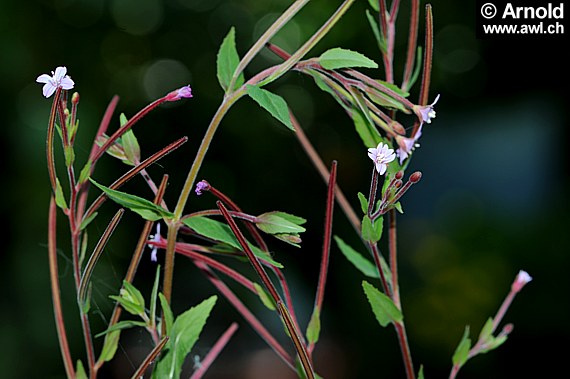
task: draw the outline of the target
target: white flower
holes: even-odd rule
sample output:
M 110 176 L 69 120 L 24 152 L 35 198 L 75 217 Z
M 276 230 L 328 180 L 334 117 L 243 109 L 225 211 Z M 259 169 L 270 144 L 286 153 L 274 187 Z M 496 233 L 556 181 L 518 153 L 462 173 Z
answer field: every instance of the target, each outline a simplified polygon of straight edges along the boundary
M 402 165 L 403 161 L 407 158 L 416 147 L 419 147 L 419 144 L 416 143 L 419 138 L 420 138 L 422 134 L 422 130 L 423 122 L 419 127 L 415 135 L 409 138 L 398 136 L 396 138 L 397 144 L 398 142 L 399 147 L 396 151 L 396 153 L 399 158 L 400 165 Z
M 396 156 L 393 149 L 389 148 L 388 145 L 381 142 L 376 148 L 368 148 L 368 155 L 374 162 L 377 171 L 381 176 L 386 172 L 387 168 L 387 164 L 393 161 Z
M 43 87 L 43 94 L 47 99 L 55 92 L 57 88 L 61 87 L 63 89 L 68 90 L 74 88 L 74 82 L 67 74 L 66 76 L 67 71 L 66 67 L 56 67 L 55 74 L 52 70 L 52 75 L 44 74 L 40 75 L 36 80 L 36 82 L 41 83 L 45 83 Z
M 156 233 L 152 236 L 150 241 L 155 242 L 161 242 L 162 236 L 161 238 L 160 229 L 160 223 L 156 223 Z M 157 250 L 158 248 L 156 245 L 152 246 L 151 257 L 151 261 L 156 262 L 157 260 Z
M 431 123 L 431 119 L 435 118 L 436 117 L 436 113 L 434 109 L 434 105 L 436 104 L 440 97 L 439 93 L 432 104 L 425 106 L 414 106 L 416 111 L 416 112 L 420 118 L 421 123 L 422 122 Z

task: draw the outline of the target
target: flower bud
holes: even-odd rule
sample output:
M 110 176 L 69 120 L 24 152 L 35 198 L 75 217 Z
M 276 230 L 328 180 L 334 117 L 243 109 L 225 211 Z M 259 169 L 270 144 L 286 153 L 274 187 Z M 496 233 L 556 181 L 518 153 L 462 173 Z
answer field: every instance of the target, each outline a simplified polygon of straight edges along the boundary
M 203 194 L 203 191 L 209 191 L 211 187 L 209 183 L 205 180 L 202 180 L 196 184 L 195 193 L 199 196 Z
M 399 180 L 403 178 L 404 174 L 405 173 L 402 170 L 398 171 L 395 175 L 395 179 L 399 179 Z
M 422 173 L 418 171 L 416 171 L 409 177 L 409 181 L 412 183 L 418 183 L 422 176 Z
M 74 92 L 72 96 L 72 97 L 71 101 L 73 105 L 77 105 L 79 103 L 80 97 L 79 93 L 78 92 Z

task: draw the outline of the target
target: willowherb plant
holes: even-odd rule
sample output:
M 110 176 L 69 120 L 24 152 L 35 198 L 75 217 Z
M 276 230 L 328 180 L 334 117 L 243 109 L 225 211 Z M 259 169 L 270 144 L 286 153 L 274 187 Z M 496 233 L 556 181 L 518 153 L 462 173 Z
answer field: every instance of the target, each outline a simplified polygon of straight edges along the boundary
M 95 378 L 103 365 L 114 358 L 122 330 L 135 327 L 146 328 L 153 342 L 152 349 L 133 374 L 133 378 L 141 377 L 152 367 L 152 378 L 179 378 L 185 360 L 191 351 L 217 301 L 214 295 L 175 317 L 171 309 L 175 253 L 189 258 L 243 318 L 291 369 L 303 378 L 317 378 L 319 369 L 313 365 L 313 353 L 319 337 L 331 246 L 334 202 L 338 202 L 366 247 L 371 260 L 334 235 L 334 239 L 341 253 L 364 275 L 379 282 L 379 287 L 363 280 L 362 287 L 374 315 L 382 327 L 392 324 L 397 334 L 407 378 L 423 377 L 422 365 L 417 372 L 408 343 L 400 295 L 397 262 L 397 213 L 402 211 L 401 198 L 422 176 L 421 172 L 405 173 L 426 125 L 435 118 L 439 94 L 428 104 L 433 46 L 432 10 L 429 4 L 425 7 L 425 45 L 418 48 L 419 0 L 411 0 L 408 42 L 402 80 L 398 86 L 394 77 L 394 43 L 399 1 L 370 0 L 366 16 L 381 52 L 384 76 L 382 80 L 368 76 L 354 68 L 377 69 L 379 64 L 359 53 L 342 48 L 331 48 L 318 57 L 305 59 L 306 55 L 328 32 L 351 6 L 354 0 L 345 0 L 331 17 L 292 55 L 269 41 L 309 0 L 296 0 L 240 58 L 235 43 L 235 31 L 232 27 L 221 44 L 217 58 L 217 78 L 225 94 L 205 133 L 175 205 L 169 205 L 163 200 L 168 178 L 165 174 L 158 186 L 145 169 L 184 144 L 188 138 L 182 137 L 145 159 L 131 127 L 162 103 L 193 98 L 191 86 L 183 86 L 154 101 L 130 118 L 121 113 L 116 131 L 109 132 L 119 97 L 111 100 L 94 138 L 89 157 L 77 174 L 74 148 L 78 125 L 79 94 L 67 95 L 75 84 L 64 67 L 38 77 L 37 82 L 44 83 L 43 96 L 53 98 L 47 133 L 47 165 L 53 194 L 49 214 L 49 251 L 50 277 L 58 338 L 66 373 L 69 378 Z M 312 314 L 306 328 L 300 325 L 283 265 L 275 260 L 266 241 L 267 235 L 300 248 L 305 219 L 282 211 L 268 211 L 259 215 L 251 215 L 209 181 L 196 181 L 207 151 L 224 116 L 237 101 L 247 95 L 293 132 L 327 184 L 321 263 Z M 292 70 L 311 76 L 319 88 L 331 95 L 348 114 L 372 161 L 369 195 L 357 193 L 363 216 L 358 216 L 336 183 L 337 161 L 327 169 L 283 98 L 262 88 Z M 122 217 L 125 207 L 146 219 L 120 289 L 110 298 L 116 303 L 105 330 L 92 332 L 90 321 L 91 277 L 109 239 Z M 57 208 L 67 217 L 71 239 L 70 254 L 87 361 L 74 363 L 69 345 L 59 291 L 56 233 Z M 495 334 L 513 298 L 532 277 L 520 270 L 498 314 L 486 322 L 473 346 L 467 328 L 453 356 L 450 378 L 454 378 L 468 359 L 497 347 L 503 343 L 512 329 L 510 323 Z M 295 351 L 294 355 L 277 340 L 224 281 L 229 278 L 256 296 L 281 319 Z M 146 246 L 151 248 L 150 259 L 157 262 L 157 249 L 165 249 L 163 269 L 158 265 L 151 293 L 146 297 L 132 284 Z M 92 251 L 87 253 L 87 229 L 107 198 L 122 206 L 111 220 Z M 94 170 L 105 153 L 132 167 L 108 186 L 93 180 Z M 238 328 L 233 322 L 192 373 L 192 378 L 201 378 Z M 265 47 L 284 61 L 245 79 L 243 72 L 245 67 Z M 155 196 L 151 201 L 119 190 L 121 186 L 140 174 Z M 214 195 L 217 208 L 184 214 L 191 190 L 198 195 Z M 62 142 L 68 188 L 65 192 L 55 166 L 54 143 L 57 134 Z M 421 74 L 418 103 L 411 102 L 409 92 Z M 249 262 L 257 276 L 254 280 L 243 273 L 243 257 Z M 415 117 L 409 126 L 403 126 L 397 119 L 401 112 Z M 88 192 L 93 186 L 102 192 L 93 202 L 88 203 Z M 379 243 L 387 234 L 388 258 L 380 252 Z M 102 349 L 96 353 L 93 338 L 104 337 Z M 234 267 L 219 257 L 241 258 Z

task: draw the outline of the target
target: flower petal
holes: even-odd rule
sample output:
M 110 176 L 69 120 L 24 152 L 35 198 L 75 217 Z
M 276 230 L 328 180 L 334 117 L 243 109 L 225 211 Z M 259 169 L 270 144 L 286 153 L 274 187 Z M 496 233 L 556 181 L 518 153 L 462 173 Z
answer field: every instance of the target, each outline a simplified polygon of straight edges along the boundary
M 60 84 L 63 89 L 68 90 L 73 88 L 74 86 L 74 82 L 69 76 L 65 76 L 61 81 Z
M 53 78 L 49 75 L 47 74 L 43 74 L 37 77 L 36 82 L 41 83 L 47 83 Z
M 61 66 L 56 68 L 54 76 L 53 76 L 56 82 L 60 83 L 62 79 L 66 76 L 67 70 L 65 66 Z
M 56 88 L 57 87 L 53 85 L 49 82 L 44 85 L 42 90 L 43 94 L 46 98 L 49 98 L 55 92 Z

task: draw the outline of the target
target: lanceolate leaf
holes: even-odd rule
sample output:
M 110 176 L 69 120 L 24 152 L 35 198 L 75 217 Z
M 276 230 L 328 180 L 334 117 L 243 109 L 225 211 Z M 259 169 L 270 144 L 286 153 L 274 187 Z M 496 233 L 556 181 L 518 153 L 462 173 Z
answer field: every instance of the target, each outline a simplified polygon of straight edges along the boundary
M 370 304 L 373 312 L 381 326 L 387 326 L 390 322 L 394 323 L 398 323 L 403 320 L 403 316 L 400 310 L 396 307 L 391 299 L 366 281 L 362 281 L 362 286 Z
M 126 320 L 118 322 L 103 332 L 100 333 L 95 336 L 96 338 L 104 335 L 108 334 L 125 329 L 126 329 L 138 326 L 141 327 L 145 327 L 146 323 L 142 321 Z
M 164 218 L 171 218 L 175 216 L 172 213 L 146 199 L 119 191 L 113 190 L 98 183 L 91 179 L 90 180 L 92 183 L 103 191 L 110 199 L 123 206 L 137 213 L 147 220 L 154 221 Z
M 118 344 L 120 336 L 120 330 L 114 330 L 116 331 L 108 332 L 104 332 L 107 333 L 102 350 L 100 355 L 100 359 L 105 362 L 110 361 L 114 356 L 118 347 Z
M 365 195 L 360 192 L 358 192 L 358 197 L 361 207 L 362 212 L 365 214 L 368 212 L 368 207 L 369 205 L 368 200 L 365 196 Z
M 262 302 L 268 309 L 272 310 L 276 310 L 275 304 L 273 300 L 265 290 L 264 288 L 257 283 L 253 283 L 255 290 L 256 290 L 259 297 Z
M 318 342 L 321 328 L 320 321 L 320 313 L 316 307 L 313 312 L 307 328 L 306 335 L 308 342 L 314 344 Z
M 383 139 L 377 129 L 370 124 L 363 115 L 359 109 L 353 108 L 350 112 L 356 130 L 358 134 L 362 140 L 366 148 L 375 147 Z
M 471 347 L 471 341 L 469 337 L 469 326 L 466 326 L 465 331 L 458 345 L 452 358 L 453 364 L 460 367 L 464 365 L 468 358 L 468 354 Z
M 341 239 L 336 236 L 334 238 L 339 248 L 348 261 L 352 263 L 355 267 L 365 275 L 371 278 L 379 278 L 379 274 L 377 269 L 374 264 L 348 245 Z
M 286 102 L 283 98 L 264 89 L 251 85 L 247 85 L 247 94 L 262 107 L 268 111 L 272 116 L 281 122 L 290 129 L 294 131 L 294 128 L 290 120 L 288 107 Z
M 322 54 L 319 59 L 320 64 L 326 69 L 334 69 L 354 67 L 377 68 L 378 64 L 360 53 L 353 51 L 340 48 L 333 48 Z
M 159 299 L 161 306 L 163 314 L 163 318 L 162 322 L 166 323 L 165 324 L 166 335 L 170 335 L 170 331 L 171 331 L 174 320 L 173 314 L 168 302 L 165 297 L 162 293 L 159 293 Z
M 232 247 L 241 251 L 241 247 L 239 243 L 228 225 L 206 217 L 192 217 L 181 220 L 184 224 L 192 229 L 198 234 L 213 240 L 224 243 Z M 250 247 L 256 256 L 277 267 L 282 268 L 283 266 L 279 263 L 275 261 L 264 251 L 250 244 Z
M 235 40 L 235 30 L 233 26 L 224 39 L 220 47 L 217 57 L 217 74 L 219 82 L 223 89 L 227 92 L 232 78 L 240 60 L 237 52 Z M 235 86 L 238 87 L 242 85 L 244 81 L 243 74 L 240 74 L 236 82 Z
M 152 376 L 154 378 L 179 378 L 183 363 L 187 355 L 189 354 L 197 340 L 209 316 L 211 311 L 217 300 L 217 296 L 213 296 L 198 305 L 188 310 L 177 317 L 172 327 L 169 340 L 165 346 L 163 356 L 156 366 Z

